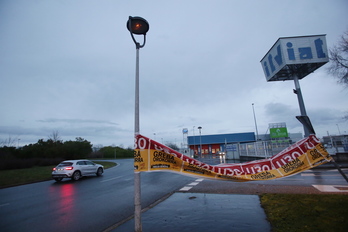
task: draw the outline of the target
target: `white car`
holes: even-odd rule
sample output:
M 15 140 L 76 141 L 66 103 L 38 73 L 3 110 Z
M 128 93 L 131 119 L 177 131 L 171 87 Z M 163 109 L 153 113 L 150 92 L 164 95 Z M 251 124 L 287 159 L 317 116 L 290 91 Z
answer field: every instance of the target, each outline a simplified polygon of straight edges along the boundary
M 71 179 L 76 181 L 80 179 L 81 177 L 91 175 L 95 175 L 100 176 L 102 175 L 104 171 L 104 167 L 101 165 L 88 160 L 67 160 L 62 162 L 54 168 L 53 167 L 52 178 L 58 182 L 62 180 L 64 178 L 71 178 Z

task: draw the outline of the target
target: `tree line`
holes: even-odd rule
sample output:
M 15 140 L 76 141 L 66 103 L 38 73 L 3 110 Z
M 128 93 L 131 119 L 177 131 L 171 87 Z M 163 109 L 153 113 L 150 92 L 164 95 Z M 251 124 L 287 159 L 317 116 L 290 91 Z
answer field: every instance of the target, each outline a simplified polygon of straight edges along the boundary
M 0 147 L 0 170 L 9 169 L 27 168 L 34 166 L 40 166 L 55 165 L 64 160 L 76 159 L 99 158 L 107 159 L 110 158 L 133 158 L 133 149 L 122 149 L 124 148 L 110 146 L 101 148 L 97 150 L 93 150 L 93 145 L 88 141 L 78 136 L 75 141 L 67 141 L 63 142 L 55 137 L 45 140 L 41 139 L 36 143 L 23 146 L 24 147 L 6 146 Z
M 341 37 L 337 44 L 332 47 L 329 51 L 330 53 L 330 61 L 331 61 L 329 66 L 327 69 L 328 73 L 337 78 L 339 83 L 344 85 L 344 87 L 348 88 L 348 29 Z M 343 118 L 347 121 L 348 121 L 348 113 L 347 111 Z

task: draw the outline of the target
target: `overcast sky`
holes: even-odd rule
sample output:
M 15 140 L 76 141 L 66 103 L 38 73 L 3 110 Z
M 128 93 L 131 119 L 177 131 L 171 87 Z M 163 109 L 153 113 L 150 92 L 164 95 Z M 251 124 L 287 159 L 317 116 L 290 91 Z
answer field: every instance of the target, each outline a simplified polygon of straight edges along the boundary
M 259 134 L 269 133 L 268 129 L 269 123 L 285 122 L 290 133 L 304 132 L 302 126 L 295 117 L 300 114 L 297 96 L 293 93 L 294 81 L 267 82 L 260 61 L 279 37 L 326 34 L 328 48 L 336 44 L 343 33 L 348 30 L 348 2 L 344 0 L 253 0 L 182 0 L 173 1 L 151 0 L 143 1 L 97 0 L 0 0 L 0 142 L 13 140 L 21 146 L 46 139 L 56 131 L 64 142 L 80 136 L 96 146 L 121 145 L 125 147 L 132 146 L 134 133 L 134 88 L 136 48 L 126 27 L 128 16 L 141 16 L 149 22 L 150 26 L 145 47 L 140 49 L 140 133 L 161 142 L 182 144 L 183 139 L 182 128 L 189 128 L 189 135 L 198 134 L 198 126 L 202 127 L 202 135 L 247 132 L 255 132 L 252 102 L 254 106 Z M 348 132 L 348 124 L 342 117 L 348 114 L 348 89 L 337 83 L 337 79 L 327 74 L 328 63 L 300 81 L 306 109 L 318 136 Z M 136 37 L 141 42 L 143 37 Z

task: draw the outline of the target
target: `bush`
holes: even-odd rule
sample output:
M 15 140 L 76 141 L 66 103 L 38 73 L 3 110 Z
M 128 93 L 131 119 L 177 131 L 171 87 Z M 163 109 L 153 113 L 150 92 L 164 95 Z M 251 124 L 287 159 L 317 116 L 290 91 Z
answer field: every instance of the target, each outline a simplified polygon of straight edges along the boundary
M 64 160 L 61 158 L 33 158 L 27 159 L 13 158 L 9 158 L 7 159 L 1 159 L 0 166 L 0 170 L 20 169 L 26 168 L 30 168 L 36 166 L 45 166 L 56 165 L 62 161 Z
M 116 155 L 116 158 L 133 158 L 134 156 L 134 150 L 129 148 L 128 149 L 124 149 L 119 147 L 115 147 L 109 146 L 108 147 L 104 147 L 99 150 L 98 152 L 102 154 L 102 158 L 115 158 Z
M 93 158 L 115 158 L 115 153 L 117 158 L 133 158 L 133 149 L 125 149 L 118 147 L 111 147 L 111 146 L 102 148 L 98 151 L 92 153 L 92 144 L 88 141 L 78 136 L 75 141 L 68 141 L 64 142 L 59 140 L 55 140 L 49 139 L 45 142 L 42 138 L 36 143 L 27 145 L 21 148 L 11 147 L 0 147 L 0 170 L 30 168 L 34 166 L 41 166 L 56 165 L 64 160 L 72 159 Z

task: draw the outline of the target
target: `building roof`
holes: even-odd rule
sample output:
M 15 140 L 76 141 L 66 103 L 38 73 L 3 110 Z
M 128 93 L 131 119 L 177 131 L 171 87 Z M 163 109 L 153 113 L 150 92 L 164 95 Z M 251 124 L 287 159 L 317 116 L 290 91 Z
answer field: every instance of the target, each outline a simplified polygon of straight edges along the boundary
M 224 134 L 206 135 L 202 135 L 188 136 L 188 145 L 210 144 L 214 144 L 235 143 L 240 143 L 253 142 L 256 140 L 254 132 L 247 132 L 243 133 L 238 133 Z

